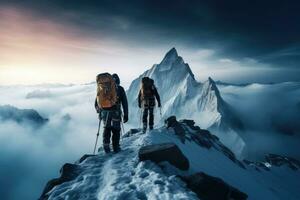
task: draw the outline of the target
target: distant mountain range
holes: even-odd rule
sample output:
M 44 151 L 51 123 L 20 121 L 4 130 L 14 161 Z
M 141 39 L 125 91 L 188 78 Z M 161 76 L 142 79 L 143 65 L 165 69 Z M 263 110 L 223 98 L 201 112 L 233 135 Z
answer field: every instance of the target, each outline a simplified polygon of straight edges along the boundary
M 36 110 L 32 109 L 20 109 L 13 106 L 7 105 L 2 105 L 4 106 L 0 106 L 0 121 L 8 121 L 10 120 L 21 124 L 24 123 L 36 126 L 40 126 L 48 122 L 48 119 L 42 117 Z

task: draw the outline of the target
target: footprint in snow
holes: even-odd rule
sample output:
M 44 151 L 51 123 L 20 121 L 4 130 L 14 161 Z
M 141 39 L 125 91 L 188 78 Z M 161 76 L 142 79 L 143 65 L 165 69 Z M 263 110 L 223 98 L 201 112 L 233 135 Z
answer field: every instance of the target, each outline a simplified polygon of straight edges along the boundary
M 142 172 L 139 176 L 140 178 L 144 178 L 150 175 L 149 174 L 148 172 Z
M 155 179 L 154 184 L 161 185 L 165 185 L 165 183 L 161 180 L 156 180 Z
M 147 200 L 147 197 L 145 193 L 141 191 L 137 191 L 136 194 L 137 199 L 142 200 Z

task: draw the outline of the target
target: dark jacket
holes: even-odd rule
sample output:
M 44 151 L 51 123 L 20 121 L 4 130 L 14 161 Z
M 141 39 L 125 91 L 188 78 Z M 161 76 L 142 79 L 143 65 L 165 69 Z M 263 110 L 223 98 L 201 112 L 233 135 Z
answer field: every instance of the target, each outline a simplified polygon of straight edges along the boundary
M 117 106 L 111 109 L 114 109 L 121 110 L 121 104 L 122 106 L 124 117 L 128 118 L 128 103 L 126 93 L 123 87 L 119 85 L 117 85 L 117 93 L 118 99 Z M 95 100 L 95 108 L 99 113 L 100 109 L 97 102 L 97 97 Z
M 150 105 L 143 105 L 144 106 L 148 106 L 152 107 L 153 106 L 154 108 L 155 104 L 155 100 L 154 97 L 155 97 L 158 103 L 158 106 L 161 107 L 161 104 L 160 97 L 155 86 L 153 84 L 153 93 L 154 95 L 152 99 L 151 98 L 149 104 L 152 104 Z M 142 103 L 146 104 L 145 103 L 142 98 L 141 90 L 140 89 L 138 96 L 138 104 L 140 108 L 142 105 Z

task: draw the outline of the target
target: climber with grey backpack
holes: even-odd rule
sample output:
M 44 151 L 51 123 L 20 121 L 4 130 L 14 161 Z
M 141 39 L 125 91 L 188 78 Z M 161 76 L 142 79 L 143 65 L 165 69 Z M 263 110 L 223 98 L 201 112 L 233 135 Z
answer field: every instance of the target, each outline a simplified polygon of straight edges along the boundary
M 154 109 L 157 101 L 159 109 L 160 107 L 161 109 L 161 104 L 160 97 L 154 84 L 154 80 L 148 77 L 144 77 L 142 78 L 141 87 L 138 97 L 138 105 L 140 109 L 141 107 L 142 113 L 143 129 L 143 133 L 145 133 L 147 129 L 148 121 L 148 115 L 149 117 L 149 129 L 152 130 L 154 125 Z
M 102 74 L 97 75 L 96 79 L 97 85 L 97 94 L 95 102 L 95 108 L 99 116 L 99 122 L 97 136 L 95 145 L 94 150 L 94 154 L 96 149 L 100 126 L 103 121 L 103 148 L 105 153 L 111 153 L 110 142 L 112 138 L 112 147 L 115 154 L 121 150 L 120 146 L 121 126 L 128 121 L 128 104 L 126 94 L 124 88 L 120 84 L 120 80 L 117 74 L 102 73 Z

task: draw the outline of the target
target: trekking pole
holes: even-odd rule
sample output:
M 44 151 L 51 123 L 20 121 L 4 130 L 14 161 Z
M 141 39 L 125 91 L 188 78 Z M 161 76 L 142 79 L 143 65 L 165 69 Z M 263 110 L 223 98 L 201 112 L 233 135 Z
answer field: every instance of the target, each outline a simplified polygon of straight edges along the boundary
M 139 127 L 142 128 L 142 108 L 140 108 L 140 120 Z
M 95 153 L 97 145 L 99 134 L 101 123 L 101 117 L 99 120 L 98 129 L 96 137 L 96 140 L 93 152 L 93 155 L 95 155 Z
M 160 117 L 161 119 L 160 120 L 162 121 L 162 106 L 159 107 L 160 111 Z
M 121 142 L 123 138 L 122 136 L 125 135 L 124 122 L 124 115 L 125 114 L 121 113 L 121 129 L 122 127 L 121 133 L 121 137 L 120 135 L 121 138 Z M 123 131 L 123 135 L 122 133 Z
M 123 134 L 121 133 L 121 140 L 124 138 L 122 136 L 125 135 L 124 123 L 122 119 L 121 125 L 122 127 L 122 131 L 120 131 L 124 133 Z

